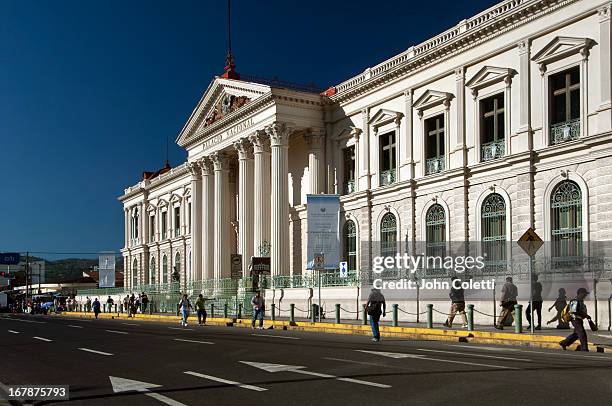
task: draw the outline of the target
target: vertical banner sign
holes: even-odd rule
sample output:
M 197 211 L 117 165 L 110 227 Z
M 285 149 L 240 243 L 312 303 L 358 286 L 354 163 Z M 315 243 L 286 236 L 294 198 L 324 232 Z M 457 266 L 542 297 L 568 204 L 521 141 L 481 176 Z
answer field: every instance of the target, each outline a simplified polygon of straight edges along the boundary
M 313 269 L 313 263 L 316 254 L 324 254 L 324 269 L 329 270 L 338 269 L 338 264 L 340 257 L 339 220 L 340 204 L 338 195 L 320 195 L 307 195 L 307 227 L 308 233 L 307 248 L 308 262 L 307 269 Z
M 111 288 L 115 287 L 115 254 L 100 254 L 99 257 L 99 288 Z

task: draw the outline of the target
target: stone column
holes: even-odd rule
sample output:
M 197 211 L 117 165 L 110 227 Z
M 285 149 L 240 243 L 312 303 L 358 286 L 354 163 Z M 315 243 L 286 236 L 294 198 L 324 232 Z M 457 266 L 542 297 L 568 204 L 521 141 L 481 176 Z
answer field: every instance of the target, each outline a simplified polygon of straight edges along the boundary
M 229 160 L 225 153 L 221 152 L 216 152 L 211 155 L 211 159 L 214 165 L 215 187 L 214 199 L 215 207 L 214 232 L 215 237 L 214 246 L 214 279 L 230 278 L 230 259 L 229 216 L 230 212 L 229 203 Z
M 289 246 L 290 242 L 289 237 L 288 171 L 289 128 L 283 123 L 275 123 L 266 128 L 271 141 L 272 159 L 271 164 L 272 168 L 271 207 L 272 216 L 271 229 L 271 272 L 272 276 L 279 275 L 288 275 L 290 270 Z
M 533 148 L 531 136 L 531 124 L 530 107 L 531 103 L 530 90 L 530 43 L 528 38 L 517 43 L 520 61 L 519 70 L 520 74 L 519 79 L 520 101 L 519 106 L 519 126 L 517 134 L 526 133 L 528 136 L 528 147 L 529 151 Z
M 370 145 L 369 116 L 369 109 L 363 109 L 361 113 L 362 115 L 362 125 L 363 135 L 360 147 L 360 156 L 356 157 L 360 162 L 359 169 L 360 170 L 356 180 L 359 184 L 357 190 L 369 190 L 371 186 L 370 169 Z
M 600 54 L 599 58 L 600 62 L 599 72 L 600 76 L 601 99 L 598 108 L 598 116 L 597 131 L 600 133 L 611 130 L 612 124 L 612 66 L 611 62 L 612 52 L 611 13 L 612 5 L 609 3 L 604 5 L 598 10 L 599 22 L 599 30 L 600 34 L 599 38 L 600 44 L 599 43 Z
M 239 238 L 238 245 L 238 253 L 242 255 L 242 269 L 244 278 L 249 276 L 249 269 L 250 259 L 253 255 L 254 250 L 253 243 L 253 236 L 254 226 L 253 221 L 254 207 L 253 182 L 254 178 L 253 171 L 253 149 L 251 144 L 248 140 L 244 138 L 234 143 L 234 146 L 238 152 L 239 164 L 239 202 L 238 215 L 239 229 L 238 234 Z
M 255 256 L 259 256 L 261 244 L 270 242 L 270 224 L 271 220 L 270 213 L 271 208 L 270 189 L 270 182 L 271 178 L 270 167 L 270 153 L 269 138 L 264 130 L 259 130 L 249 138 L 254 148 L 254 236 L 253 247 Z
M 453 167 L 458 168 L 464 168 L 467 164 L 467 154 L 465 134 L 465 69 L 462 67 L 455 69 L 456 87 L 456 135 L 455 142 L 445 147 L 455 155 L 454 164 L 449 169 Z M 450 127 L 445 127 L 445 131 L 449 131 Z
M 129 247 L 130 220 L 129 209 L 124 207 L 124 228 L 125 248 Z
M 189 162 L 189 168 L 191 175 L 191 259 L 190 280 L 202 280 L 202 231 L 201 233 L 202 220 L 201 216 L 202 212 L 202 183 L 201 168 L 199 162 Z
M 214 278 L 214 241 L 215 237 L 214 222 L 214 177 L 213 164 L 209 158 L 203 158 L 200 162 L 202 174 L 202 202 L 201 206 L 202 212 L 202 226 L 201 230 L 202 234 L 202 278 L 206 280 Z
M 310 186 L 309 190 L 310 194 L 319 194 L 324 192 L 323 179 L 324 171 L 325 173 L 323 158 L 323 150 L 325 139 L 325 135 L 319 130 L 308 130 L 305 136 L 306 141 L 310 148 L 308 158 L 309 156 L 309 182 Z

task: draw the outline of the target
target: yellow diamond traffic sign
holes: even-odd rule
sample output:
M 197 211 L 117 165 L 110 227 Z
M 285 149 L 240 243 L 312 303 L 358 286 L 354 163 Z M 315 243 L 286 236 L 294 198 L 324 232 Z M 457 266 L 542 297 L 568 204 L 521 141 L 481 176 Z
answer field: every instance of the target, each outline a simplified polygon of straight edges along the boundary
M 544 243 L 537 233 L 531 227 L 518 239 L 518 245 L 530 256 L 534 256 Z

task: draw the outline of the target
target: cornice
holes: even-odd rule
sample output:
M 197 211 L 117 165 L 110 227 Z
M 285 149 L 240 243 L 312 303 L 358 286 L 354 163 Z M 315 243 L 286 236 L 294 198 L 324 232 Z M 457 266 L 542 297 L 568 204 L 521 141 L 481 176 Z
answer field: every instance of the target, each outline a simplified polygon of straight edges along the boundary
M 580 0 L 507 0 L 469 19 L 463 21 L 456 26 L 416 46 L 410 48 L 406 51 L 336 86 L 337 93 L 329 98 L 333 102 L 344 103 L 352 100 L 362 95 L 373 91 L 384 85 L 400 80 L 406 76 L 427 68 L 433 64 L 440 62 L 501 35 L 515 28 L 526 24 L 545 15 Z
M 137 196 L 142 193 L 146 193 L 156 187 L 165 183 L 176 179 L 177 178 L 190 173 L 190 170 L 187 162 L 184 163 L 157 177 L 150 181 L 146 182 L 142 181 L 137 184 L 126 189 L 124 194 L 117 199 L 122 202 L 130 198 Z

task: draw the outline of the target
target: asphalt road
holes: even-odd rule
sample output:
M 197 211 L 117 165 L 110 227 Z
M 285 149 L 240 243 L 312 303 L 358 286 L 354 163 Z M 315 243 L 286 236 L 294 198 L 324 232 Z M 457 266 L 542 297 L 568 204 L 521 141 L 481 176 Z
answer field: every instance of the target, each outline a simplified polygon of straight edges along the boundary
M 190 325 L 186 328 L 162 323 L 115 320 L 97 320 L 1 315 L 0 320 L 0 344 L 2 351 L 0 374 L 0 389 L 10 385 L 39 384 L 70 384 L 70 402 L 37 402 L 37 404 L 116 405 L 260 405 L 268 404 L 299 405 L 536 405 L 563 404 L 612 405 L 612 356 L 606 354 L 552 351 L 467 344 L 386 339 L 374 344 L 367 337 L 285 331 Z

